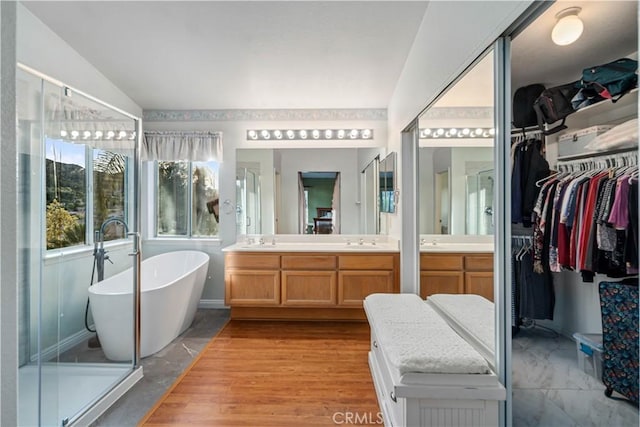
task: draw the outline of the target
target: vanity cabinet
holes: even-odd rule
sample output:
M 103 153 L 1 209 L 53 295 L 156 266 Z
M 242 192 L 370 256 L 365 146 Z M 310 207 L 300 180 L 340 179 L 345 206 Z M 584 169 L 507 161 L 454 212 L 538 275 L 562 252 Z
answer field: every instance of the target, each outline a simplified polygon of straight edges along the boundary
M 280 304 L 280 256 L 268 254 L 249 254 L 245 256 L 239 256 L 233 253 L 228 253 L 225 258 L 225 304 L 239 306 L 275 306 Z
M 347 254 L 335 253 L 287 252 L 266 254 L 255 252 L 226 252 L 225 257 L 225 304 L 231 307 L 231 318 L 263 319 L 365 320 L 362 304 L 364 298 L 371 293 L 399 293 L 399 253 L 356 253 Z
M 422 298 L 438 293 L 467 294 L 478 294 L 493 302 L 493 253 L 420 253 L 420 294 Z
M 281 277 L 282 305 L 287 306 L 298 306 L 331 307 L 336 305 L 336 257 L 332 255 L 282 255 L 281 259 L 282 265 Z
M 390 254 L 384 255 L 359 254 L 357 255 L 339 255 L 338 306 L 351 307 L 362 307 L 362 302 L 367 295 L 374 293 L 394 293 L 395 275 L 397 270 L 395 260 L 396 256 Z

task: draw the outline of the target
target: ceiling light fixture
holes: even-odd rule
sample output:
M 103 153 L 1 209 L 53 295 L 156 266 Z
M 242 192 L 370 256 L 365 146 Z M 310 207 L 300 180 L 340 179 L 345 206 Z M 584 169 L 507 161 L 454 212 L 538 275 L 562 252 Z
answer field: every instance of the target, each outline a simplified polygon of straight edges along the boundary
M 552 41 L 556 44 L 562 46 L 568 45 L 576 41 L 582 34 L 584 27 L 582 20 L 581 21 L 577 14 L 581 11 L 581 7 L 571 7 L 566 9 L 565 9 L 556 14 L 556 19 L 558 20 L 553 29 L 551 35 Z
M 421 128 L 419 131 L 419 135 L 421 139 L 432 139 L 455 138 L 463 139 L 468 138 L 468 139 L 489 138 L 496 134 L 494 128 L 476 128 L 475 130 L 471 130 L 468 128 L 438 128 L 434 129 L 430 128 Z
M 268 129 L 256 130 L 252 129 L 246 131 L 246 140 L 270 140 L 274 139 L 279 140 L 285 139 L 290 140 L 305 140 L 309 139 L 320 140 L 340 140 L 344 139 L 363 140 L 369 140 L 373 139 L 373 129 L 283 129 Z

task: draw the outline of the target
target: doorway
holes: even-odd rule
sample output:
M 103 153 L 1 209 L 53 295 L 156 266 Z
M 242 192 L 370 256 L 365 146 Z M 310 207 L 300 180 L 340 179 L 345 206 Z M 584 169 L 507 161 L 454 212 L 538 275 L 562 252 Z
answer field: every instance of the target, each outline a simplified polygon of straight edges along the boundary
M 340 172 L 317 171 L 319 172 L 298 172 L 299 196 L 299 220 L 298 229 L 301 234 L 340 234 Z

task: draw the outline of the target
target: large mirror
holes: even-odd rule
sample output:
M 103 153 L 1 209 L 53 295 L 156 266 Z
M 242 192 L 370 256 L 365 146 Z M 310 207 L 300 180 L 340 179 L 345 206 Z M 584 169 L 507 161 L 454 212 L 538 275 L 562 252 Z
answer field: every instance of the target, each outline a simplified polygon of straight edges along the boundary
M 493 207 L 494 172 L 493 151 L 494 140 L 493 119 L 493 55 L 489 53 L 447 91 L 442 97 L 419 117 L 419 180 L 418 187 L 420 194 L 419 234 L 478 235 L 493 235 L 494 224 Z
M 371 214 L 375 207 L 369 202 L 377 199 L 377 186 L 370 185 L 363 177 L 367 166 L 377 163 L 381 148 L 368 146 L 368 148 L 236 149 L 236 212 L 237 234 L 371 234 L 371 230 L 378 230 Z

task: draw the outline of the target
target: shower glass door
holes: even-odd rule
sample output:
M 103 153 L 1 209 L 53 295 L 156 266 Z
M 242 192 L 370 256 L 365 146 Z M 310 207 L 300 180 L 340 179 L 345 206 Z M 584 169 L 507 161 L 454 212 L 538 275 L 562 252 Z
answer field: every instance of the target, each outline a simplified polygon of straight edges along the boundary
M 89 288 L 98 281 L 98 264 L 96 254 L 105 249 L 108 258 L 100 275 L 106 278 L 125 270 L 132 270 L 138 256 L 128 256 L 134 251 L 132 238 L 126 233 L 137 231 L 134 178 L 137 120 L 30 70 L 19 68 L 17 75 L 18 135 L 18 164 L 19 330 L 19 426 L 57 425 L 63 426 L 83 418 L 102 397 L 131 373 L 135 366 L 134 345 L 134 297 L 137 286 L 137 274 L 130 274 L 130 293 L 119 296 L 121 302 L 113 305 L 113 315 L 130 320 L 131 332 L 126 344 L 131 349 L 129 361 L 107 360 L 96 336 L 91 306 L 88 302 Z
M 261 216 L 260 210 L 261 204 L 260 181 L 259 172 L 250 168 L 239 167 L 236 174 L 237 226 L 237 234 L 260 234 L 262 231 L 260 218 Z

